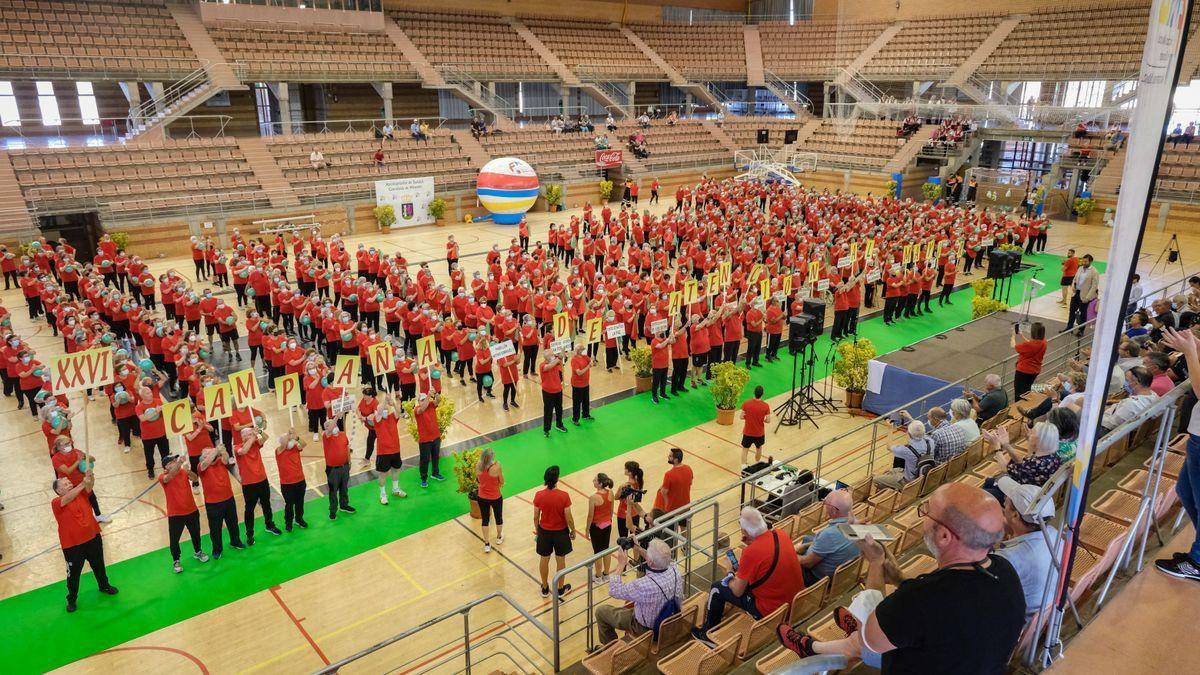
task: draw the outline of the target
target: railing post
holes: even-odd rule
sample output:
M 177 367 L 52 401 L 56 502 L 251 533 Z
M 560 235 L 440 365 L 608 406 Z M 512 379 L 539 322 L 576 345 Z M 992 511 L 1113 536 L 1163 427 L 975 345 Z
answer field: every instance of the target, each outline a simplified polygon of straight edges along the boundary
M 718 502 L 714 500 L 713 506 L 712 552 L 710 563 L 710 581 L 716 581 L 718 571 L 717 562 L 717 553 L 719 545 L 720 531 L 720 507 Z
M 464 628 L 464 646 L 465 672 L 470 675 L 471 671 L 470 633 L 469 616 L 469 608 L 463 612 Z
M 868 475 L 873 474 L 877 440 L 879 423 L 876 422 L 872 424 L 872 436 L 870 444 L 868 463 L 867 469 Z
M 587 576 L 587 590 L 586 625 L 587 625 L 585 642 L 589 653 L 595 645 L 593 639 L 594 613 L 594 602 L 595 602 L 592 579 L 594 570 L 594 564 L 588 565 Z

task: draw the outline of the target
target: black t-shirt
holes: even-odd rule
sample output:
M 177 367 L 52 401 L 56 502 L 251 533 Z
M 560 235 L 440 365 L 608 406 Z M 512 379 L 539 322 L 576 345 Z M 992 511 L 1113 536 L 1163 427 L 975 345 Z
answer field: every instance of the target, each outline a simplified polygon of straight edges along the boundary
M 991 565 L 982 571 L 969 567 L 958 567 L 932 572 L 904 582 L 877 606 L 875 613 L 879 626 L 896 649 L 882 655 L 882 672 L 886 674 L 898 673 L 964 675 L 990 675 L 1004 672 L 1025 621 L 1025 601 L 1020 580 L 1011 564 L 1000 556 L 989 555 Z

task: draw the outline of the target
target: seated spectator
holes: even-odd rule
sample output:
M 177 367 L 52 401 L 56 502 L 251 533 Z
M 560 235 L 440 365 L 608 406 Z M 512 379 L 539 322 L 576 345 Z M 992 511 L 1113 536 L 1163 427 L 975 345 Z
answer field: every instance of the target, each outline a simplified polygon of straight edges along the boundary
M 933 441 L 926 436 L 926 427 L 921 421 L 913 420 L 907 424 L 908 439 L 904 444 L 892 446 L 891 451 L 894 456 L 893 468 L 886 472 L 873 476 L 873 482 L 880 487 L 901 490 L 905 484 L 920 477 L 921 465 L 932 466 L 935 448 Z
M 961 427 L 954 424 L 949 420 L 944 410 L 940 407 L 932 407 L 927 414 L 930 430 L 927 435 L 934 444 L 934 460 L 940 464 L 965 451 L 968 444 L 967 436 Z
M 319 172 L 322 169 L 328 168 L 328 164 L 323 155 L 318 149 L 314 147 L 310 155 L 310 162 L 313 169 Z
M 1119 401 L 1108 406 L 1104 411 L 1101 422 L 1101 436 L 1105 435 L 1125 423 L 1131 421 L 1157 401 L 1159 397 L 1150 387 L 1153 381 L 1153 377 L 1147 369 L 1139 366 L 1125 372 L 1125 389 L 1128 395 Z
M 801 564 L 805 587 L 818 583 L 823 578 L 832 577 L 838 566 L 855 558 L 859 553 L 856 544 L 845 536 L 837 526 L 850 521 L 853 502 L 851 493 L 846 490 L 833 490 L 824 500 L 824 509 L 829 525 L 813 536 L 807 536 L 794 546 Z
M 609 140 L 607 136 L 603 134 L 594 138 L 595 149 L 599 150 L 605 150 L 610 148 Z
M 637 158 L 644 159 L 649 157 L 650 155 L 646 142 L 643 139 L 641 142 L 637 143 L 633 149 L 634 154 Z
M 1059 433 L 1058 455 L 1063 463 L 1074 461 L 1076 455 L 1079 427 L 1079 418 L 1077 409 L 1072 407 L 1060 406 L 1051 410 L 1047 416 L 1046 421 L 1055 426 Z
M 713 582 L 708 601 L 705 624 L 692 630 L 693 637 L 711 647 L 717 646 L 708 638 L 707 631 L 722 621 L 726 604 L 734 604 L 758 620 L 790 602 L 804 586 L 803 572 L 792 542 L 786 534 L 769 528 L 761 513 L 753 507 L 747 507 L 742 510 L 739 520 L 744 547 L 734 571 L 722 579 Z
M 382 172 L 384 168 L 384 155 L 382 143 L 373 155 L 373 161 L 377 172 Z
M 667 126 L 674 126 L 678 120 L 678 115 L 676 111 L 672 110 L 666 117 L 666 122 Z
M 991 446 L 998 450 L 994 456 L 1001 469 L 1001 474 L 984 482 L 983 488 L 1002 502 L 1004 497 L 994 485 L 1001 476 L 1007 475 L 1020 484 L 1032 485 L 1039 488 L 1045 484 L 1061 466 L 1062 461 L 1058 454 L 1059 436 L 1057 428 L 1048 422 L 1037 422 L 1032 428 L 1024 427 L 1026 445 L 1029 449 L 1027 454 L 1015 449 L 1010 440 L 1006 429 L 994 429 L 984 432 L 984 437 Z
M 617 128 L 616 123 L 611 113 L 606 116 L 605 124 L 607 131 L 612 132 L 616 131 Z
M 1004 510 L 980 489 L 956 482 L 940 486 L 917 510 L 923 519 L 924 541 L 938 563 L 937 571 L 906 580 L 893 556 L 870 537 L 858 543 L 867 564 L 866 590 L 857 595 L 849 610 L 838 607 L 833 615 L 848 638 L 821 643 L 783 623 L 776 630 L 782 644 L 802 656 L 836 653 L 881 666 L 883 672 L 932 673 L 1004 673 L 1025 622 L 1025 602 L 1021 582 L 1010 561 L 989 551 L 1004 537 Z M 894 593 L 884 598 L 885 583 L 897 586 Z
M 644 129 L 650 127 L 650 119 L 649 115 L 645 111 L 637 118 L 637 122 L 640 127 Z
M 550 127 L 551 131 L 557 134 L 561 134 L 565 129 L 565 122 L 561 116 L 551 118 Z
M 1045 398 L 1038 405 L 1031 408 L 1025 408 L 1019 405 L 1017 407 L 1018 412 L 1030 421 L 1036 420 L 1049 413 L 1052 408 L 1059 406 L 1072 406 L 1081 405 L 1086 384 L 1086 371 L 1072 371 L 1067 373 L 1061 373 L 1047 382 L 1044 390 Z
M 1150 389 L 1159 396 L 1164 396 L 1175 387 L 1175 383 L 1169 375 L 1171 364 L 1167 353 L 1159 351 L 1152 351 L 1143 356 L 1144 366 L 1152 377 Z
M 1163 338 L 1163 328 L 1177 328 L 1176 318 L 1173 312 L 1172 301 L 1161 298 L 1150 303 L 1153 314 L 1150 319 L 1150 327 L 1149 336 L 1152 341 L 1157 342 Z
M 580 115 L 578 119 L 578 128 L 581 133 L 591 133 L 595 131 L 594 126 L 589 115 Z
M 652 539 L 644 550 L 635 543 L 634 550 L 645 563 L 641 567 L 645 574 L 626 583 L 621 579 L 630 560 L 624 548 L 618 548 L 615 554 L 616 572 L 608 577 L 608 591 L 611 598 L 632 603 L 632 606 L 605 604 L 598 606 L 595 613 L 599 642 L 602 646 L 617 639 L 619 629 L 633 636 L 655 629 L 663 609 L 671 599 L 682 605 L 683 593 L 682 575 L 673 560 L 670 548 L 663 539 Z
M 424 141 L 428 144 L 428 137 L 421 124 L 418 120 L 414 119 L 410 126 L 410 134 L 413 139 L 417 141 Z
M 421 120 L 419 126 L 419 130 L 423 137 L 427 140 L 430 133 L 430 127 L 427 121 Z
M 1047 598 L 1047 576 L 1057 580 L 1056 570 L 1052 568 L 1053 557 L 1050 546 L 1054 545 L 1057 535 L 1052 528 L 1044 530 L 1049 536 L 1049 542 L 1043 532 L 1043 526 L 1055 517 L 1055 506 L 1053 500 L 1044 498 L 1038 512 L 1032 515 L 1023 515 L 1033 507 L 1041 487 L 1020 484 L 1007 476 L 997 480 L 997 487 L 1004 496 L 1005 540 L 996 547 L 995 554 L 1005 559 L 1011 564 L 1020 580 L 1025 600 L 1025 616 L 1027 620 L 1043 609 L 1053 596 L 1056 581 L 1051 581 L 1049 598 Z
M 1177 123 L 1170 133 L 1168 134 L 1167 141 L 1171 143 L 1173 148 L 1176 147 L 1177 143 L 1181 140 L 1183 133 L 1182 125 Z
M 963 398 L 953 399 L 950 406 L 951 418 L 952 423 L 960 427 L 965 435 L 967 446 L 975 442 L 980 436 L 980 430 L 978 425 L 973 418 L 973 411 L 970 402 Z
M 394 140 L 394 127 L 391 122 L 392 121 L 387 121 L 380 130 L 380 136 L 388 140 Z
M 1118 347 L 1118 359 L 1116 365 L 1122 372 L 1122 383 L 1123 381 L 1123 372 L 1131 368 L 1142 365 L 1141 348 L 1137 342 L 1133 340 L 1122 340 Z
M 1137 311 L 1129 315 L 1127 323 L 1128 327 L 1125 332 L 1125 336 L 1131 339 L 1149 335 L 1150 330 L 1146 327 L 1149 322 L 1149 317 L 1145 312 Z
M 1008 406 L 1009 402 L 1007 393 L 1001 386 L 1001 377 L 996 374 L 990 374 L 985 377 L 984 394 L 981 398 L 969 389 L 964 390 L 963 395 L 971 404 L 976 413 L 976 421 L 982 424 L 986 422 Z
M 1079 139 L 1087 138 L 1089 134 L 1088 125 L 1086 122 L 1079 122 L 1076 126 L 1073 136 L 1074 138 Z
M 1195 136 L 1196 126 L 1195 122 L 1190 122 L 1185 128 L 1181 137 L 1181 139 L 1184 143 L 1186 147 L 1190 147 L 1191 142 Z
M 725 114 L 723 108 L 717 111 L 715 118 L 715 122 L 719 129 L 723 127 L 725 120 Z

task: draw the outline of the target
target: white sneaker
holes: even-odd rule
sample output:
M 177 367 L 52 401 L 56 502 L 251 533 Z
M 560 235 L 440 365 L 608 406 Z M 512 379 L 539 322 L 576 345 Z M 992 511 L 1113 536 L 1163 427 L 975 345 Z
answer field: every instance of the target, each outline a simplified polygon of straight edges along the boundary
M 380 493 L 380 502 L 382 505 L 386 505 L 389 503 L 388 498 L 386 492 L 382 491 Z
M 406 498 L 407 496 L 406 492 L 401 489 L 397 486 L 393 486 L 392 495 L 402 498 Z
M 320 438 L 318 433 L 313 433 L 312 438 L 314 442 L 318 441 Z
M 492 549 L 490 544 L 489 543 L 485 543 L 484 548 L 484 553 L 486 554 L 490 553 Z
M 122 446 L 122 451 L 124 454 L 128 454 L 131 450 L 130 446 Z
M 499 545 L 503 543 L 503 536 L 501 535 L 496 538 L 494 544 Z
M 106 524 L 111 523 L 111 517 L 105 514 L 101 514 L 95 518 L 98 523 Z

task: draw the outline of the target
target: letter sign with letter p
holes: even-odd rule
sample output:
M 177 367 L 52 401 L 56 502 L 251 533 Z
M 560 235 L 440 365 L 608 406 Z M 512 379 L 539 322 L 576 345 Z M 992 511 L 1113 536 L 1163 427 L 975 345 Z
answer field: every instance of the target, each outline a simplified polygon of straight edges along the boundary
M 298 372 L 275 378 L 275 389 L 277 406 L 277 410 L 281 410 L 286 408 L 299 406 L 302 402 L 300 392 L 300 380 Z

